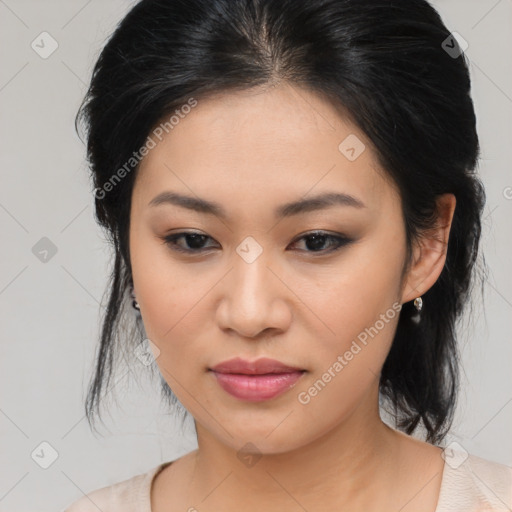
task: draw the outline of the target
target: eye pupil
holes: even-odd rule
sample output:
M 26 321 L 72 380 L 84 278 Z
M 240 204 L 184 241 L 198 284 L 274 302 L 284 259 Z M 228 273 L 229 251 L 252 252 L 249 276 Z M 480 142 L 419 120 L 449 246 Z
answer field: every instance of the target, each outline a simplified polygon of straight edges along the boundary
M 187 234 L 186 237 L 187 243 L 191 248 L 195 249 L 199 249 L 201 248 L 203 243 L 204 243 L 205 235 L 195 234 Z M 192 239 L 192 243 L 190 243 L 190 239 Z M 199 244 L 197 244 L 197 243 L 199 239 Z
M 306 246 L 307 244 L 308 249 L 321 249 L 322 247 L 325 243 L 326 236 L 324 235 L 310 235 L 307 239 Z M 313 243 L 311 244 L 310 242 L 312 239 Z

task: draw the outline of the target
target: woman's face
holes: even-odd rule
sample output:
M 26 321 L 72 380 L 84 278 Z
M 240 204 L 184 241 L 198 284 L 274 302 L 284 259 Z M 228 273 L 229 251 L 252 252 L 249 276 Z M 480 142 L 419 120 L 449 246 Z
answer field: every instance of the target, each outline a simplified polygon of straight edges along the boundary
M 237 450 L 250 442 L 262 453 L 280 453 L 302 446 L 343 425 L 356 409 L 375 412 L 379 374 L 391 344 L 398 319 L 400 304 L 417 296 L 402 293 L 401 273 L 405 262 L 405 234 L 399 194 L 377 169 L 375 156 L 361 131 L 341 118 L 328 102 L 305 90 L 285 85 L 272 89 L 229 94 L 199 102 L 170 129 L 158 131 L 160 140 L 141 162 L 133 192 L 130 226 L 130 247 L 134 286 L 148 338 L 156 345 L 157 363 L 164 378 L 203 431 Z M 225 376 L 220 381 L 211 368 L 235 357 L 250 361 L 266 357 L 303 371 L 277 377 Z M 179 202 L 153 200 L 164 192 L 190 197 Z M 339 199 L 328 202 L 313 199 L 324 194 L 340 194 Z M 181 236 L 165 245 L 164 238 L 186 232 L 202 236 Z M 199 205 L 201 201 L 216 204 L 218 211 Z

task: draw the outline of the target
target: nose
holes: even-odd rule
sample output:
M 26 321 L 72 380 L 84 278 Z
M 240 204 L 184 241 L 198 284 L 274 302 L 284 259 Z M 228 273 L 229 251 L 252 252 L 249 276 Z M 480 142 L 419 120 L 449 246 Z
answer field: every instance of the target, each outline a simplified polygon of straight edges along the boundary
M 221 329 L 235 331 L 240 337 L 249 338 L 259 338 L 269 335 L 272 331 L 283 332 L 288 329 L 292 317 L 290 296 L 292 293 L 279 277 L 279 269 L 270 262 L 264 250 L 254 261 L 250 262 L 237 254 L 232 259 L 232 269 L 223 280 L 221 288 L 222 297 L 217 308 L 217 323 Z

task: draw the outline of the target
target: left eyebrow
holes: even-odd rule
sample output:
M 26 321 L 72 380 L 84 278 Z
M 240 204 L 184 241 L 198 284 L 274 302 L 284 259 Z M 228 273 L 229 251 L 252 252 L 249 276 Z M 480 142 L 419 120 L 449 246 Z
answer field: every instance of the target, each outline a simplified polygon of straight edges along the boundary
M 308 212 L 320 210 L 337 206 L 347 206 L 357 208 L 364 208 L 367 206 L 359 199 L 346 193 L 338 193 L 328 192 L 318 194 L 307 199 L 301 199 L 281 205 L 275 209 L 274 214 L 277 218 L 281 218 L 288 217 Z M 218 203 L 201 198 L 183 195 L 170 191 L 166 191 L 161 193 L 151 200 L 148 206 L 154 207 L 163 204 L 171 204 L 201 213 L 213 215 L 222 219 L 226 220 L 228 216 L 223 207 Z
M 366 206 L 361 200 L 353 196 L 343 193 L 338 193 L 329 192 L 318 194 L 307 199 L 303 199 L 284 204 L 279 207 L 275 210 L 275 216 L 280 218 L 287 217 L 307 212 L 330 208 L 334 206 L 347 206 L 357 208 L 365 208 Z

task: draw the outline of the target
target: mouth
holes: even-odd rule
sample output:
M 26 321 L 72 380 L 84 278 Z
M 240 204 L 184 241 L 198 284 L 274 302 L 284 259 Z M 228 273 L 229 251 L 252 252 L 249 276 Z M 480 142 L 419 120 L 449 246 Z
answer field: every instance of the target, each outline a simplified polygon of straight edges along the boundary
M 239 358 L 235 358 L 216 365 L 208 370 L 215 376 L 217 382 L 224 391 L 240 400 L 255 402 L 269 400 L 282 394 L 293 387 L 307 370 L 285 364 L 273 359 L 263 358 L 251 362 Z

